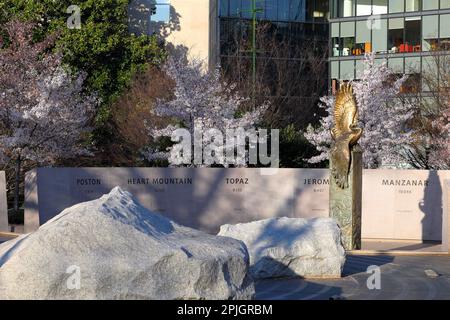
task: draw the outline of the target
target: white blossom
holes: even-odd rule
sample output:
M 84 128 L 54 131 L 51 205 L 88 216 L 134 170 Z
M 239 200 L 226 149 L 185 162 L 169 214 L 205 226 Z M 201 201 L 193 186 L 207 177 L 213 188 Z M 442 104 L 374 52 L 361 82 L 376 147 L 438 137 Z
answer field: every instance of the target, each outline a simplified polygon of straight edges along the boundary
M 178 125 L 190 131 L 192 138 L 195 132 L 206 132 L 211 129 L 218 129 L 225 138 L 228 129 L 240 129 L 247 130 L 252 129 L 261 118 L 268 106 L 267 102 L 251 111 L 239 114 L 241 107 L 248 99 L 241 96 L 236 92 L 236 86 L 222 81 L 219 67 L 209 72 L 204 72 L 203 61 L 197 60 L 187 62 L 170 58 L 166 64 L 165 69 L 168 75 L 175 82 L 174 97 L 171 101 L 159 100 L 154 107 L 153 111 L 156 115 L 173 119 Z M 172 124 L 164 128 L 149 128 L 150 135 L 154 138 L 165 137 L 170 137 L 172 133 L 177 127 Z M 148 160 L 159 159 L 163 157 L 170 161 L 170 148 L 166 150 L 159 150 L 151 149 L 146 151 L 144 155 Z M 224 144 L 223 155 L 227 148 L 234 148 L 237 146 Z M 219 162 L 226 166 L 225 157 L 221 157 Z M 207 142 L 202 140 L 203 148 Z
M 387 67 L 386 61 L 379 63 L 375 62 L 374 54 L 367 54 L 364 60 L 364 68 L 360 79 L 352 82 L 355 96 L 358 104 L 359 118 L 359 127 L 363 128 L 363 134 L 359 142 L 363 150 L 363 163 L 366 168 L 391 167 L 398 167 L 405 164 L 403 153 L 405 149 L 413 140 L 413 133 L 407 124 L 414 114 L 414 106 L 399 94 L 401 86 L 406 81 L 406 75 L 399 78 Z M 313 144 L 321 154 L 308 160 L 312 163 L 317 163 L 328 159 L 330 147 L 332 141 L 330 131 L 333 125 L 334 96 L 321 97 L 320 107 L 326 110 L 328 115 L 320 120 L 320 125 L 317 129 L 309 126 L 305 135 L 309 142 Z

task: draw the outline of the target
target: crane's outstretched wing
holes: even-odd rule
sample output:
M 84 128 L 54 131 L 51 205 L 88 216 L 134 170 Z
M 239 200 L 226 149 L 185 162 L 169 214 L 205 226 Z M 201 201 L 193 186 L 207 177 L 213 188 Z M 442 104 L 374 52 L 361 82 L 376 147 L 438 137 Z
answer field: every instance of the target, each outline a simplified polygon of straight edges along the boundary
M 357 106 L 356 101 L 353 94 L 352 86 L 349 84 L 343 84 L 339 90 L 336 97 L 336 101 L 334 111 L 334 127 L 332 130 L 332 135 L 335 140 L 340 136 L 347 133 L 351 131 L 351 128 L 357 124 Z

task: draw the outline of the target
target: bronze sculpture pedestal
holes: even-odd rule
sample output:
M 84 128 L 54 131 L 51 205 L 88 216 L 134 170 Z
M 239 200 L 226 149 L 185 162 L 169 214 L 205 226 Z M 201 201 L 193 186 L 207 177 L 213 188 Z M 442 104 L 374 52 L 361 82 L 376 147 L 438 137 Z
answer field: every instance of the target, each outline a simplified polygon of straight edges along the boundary
M 330 194 L 329 203 L 330 217 L 335 219 L 341 229 L 343 246 L 347 250 L 357 250 L 361 249 L 361 213 L 362 191 L 362 151 L 358 144 L 351 149 L 351 158 L 350 169 L 348 177 L 348 187 L 344 189 L 338 186 L 334 179 L 330 177 Z M 330 169 L 334 165 L 330 159 Z

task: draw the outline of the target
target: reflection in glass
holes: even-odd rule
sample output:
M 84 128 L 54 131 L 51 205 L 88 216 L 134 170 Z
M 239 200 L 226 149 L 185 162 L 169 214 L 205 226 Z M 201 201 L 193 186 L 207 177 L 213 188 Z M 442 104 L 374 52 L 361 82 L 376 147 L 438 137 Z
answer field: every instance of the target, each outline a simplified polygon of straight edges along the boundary
M 229 0 L 220 0 L 219 15 L 225 17 L 229 15 L 229 11 L 228 13 L 229 7 Z
M 278 20 L 283 21 L 288 21 L 289 19 L 289 12 L 290 0 L 278 0 Z
M 371 0 L 357 0 L 357 4 L 356 11 L 357 16 L 361 16 L 370 15 L 372 14 Z
M 373 0 L 373 4 L 372 8 L 373 14 L 387 14 L 388 12 L 388 0 Z
M 439 9 L 439 0 L 427 0 L 423 2 L 423 10 L 432 10 Z
M 438 15 L 433 15 L 431 16 L 423 16 L 423 30 L 422 35 L 423 33 L 422 50 L 425 51 L 433 51 L 438 49 L 439 35 Z
M 405 12 L 404 11 L 404 0 L 389 0 L 389 13 Z
M 356 24 L 356 42 L 354 51 L 354 55 L 362 55 L 366 53 L 368 53 L 372 51 L 371 37 L 371 30 L 370 25 L 366 22 L 368 21 L 357 21 Z
M 327 19 L 329 16 L 329 0 L 316 0 L 315 3 L 315 9 L 314 16 L 316 19 L 319 18 Z
M 311 21 L 313 19 L 314 15 L 314 1 L 306 1 L 306 19 L 307 21 Z
M 347 61 L 341 61 L 340 64 L 340 79 L 343 80 L 353 80 L 354 78 L 354 70 L 355 72 L 354 60 L 351 60 Z
M 235 17 L 239 16 L 240 12 L 240 1 L 230 1 L 229 8 L 229 14 L 231 17 Z
M 450 14 L 440 15 L 440 38 L 439 49 L 442 50 L 450 50 Z
M 335 56 L 341 56 L 342 54 L 342 47 L 340 42 L 340 38 L 338 37 L 333 37 L 332 40 L 332 55 Z
M 407 47 L 408 48 L 406 52 L 420 52 L 421 50 L 421 36 L 422 22 L 421 17 L 406 17 L 405 20 L 405 39 Z
M 293 21 L 304 22 L 306 16 L 305 12 L 306 4 L 306 0 L 291 0 L 290 5 L 290 20 Z
M 405 60 L 405 74 L 409 75 L 404 84 L 402 85 L 401 92 L 406 93 L 417 93 L 421 91 L 421 61 L 420 57 L 406 57 Z
M 420 9 L 421 4 L 421 0 L 406 0 L 406 11 L 408 12 L 415 11 L 419 11 Z M 425 0 L 427 1 L 429 0 Z
M 331 78 L 338 79 L 339 77 L 339 62 L 337 61 L 332 61 L 331 64 Z
M 355 1 L 353 0 L 339 0 L 338 5 L 338 11 L 339 17 L 350 17 L 355 15 L 354 10 L 355 12 Z
M 404 74 L 404 59 L 402 58 L 389 58 L 388 62 L 388 66 L 394 73 L 399 74 Z
M 341 55 L 344 56 L 348 56 L 353 55 L 353 51 L 355 47 L 355 22 L 342 22 L 340 28 L 340 33 L 342 44 L 342 51 Z
M 434 75 L 438 74 L 438 67 L 434 56 L 424 56 L 422 59 L 422 71 L 423 79 L 432 78 L 434 77 Z M 431 84 L 427 81 L 423 81 L 422 84 L 422 90 L 425 91 L 429 91 L 432 89 L 428 86 Z
M 277 20 L 278 13 L 277 8 L 277 0 L 265 0 L 266 5 L 265 6 L 265 15 L 266 19 L 273 20 Z
M 387 51 L 387 20 L 385 19 L 379 19 L 374 21 L 375 25 L 380 26 L 376 28 L 373 28 L 372 33 L 372 48 L 373 52 L 378 53 L 383 53 Z
M 364 71 L 364 65 L 363 60 L 356 60 L 356 69 L 355 67 L 356 73 L 356 79 L 361 79 L 363 75 Z
M 336 18 L 339 17 L 339 0 L 331 0 L 331 16 L 332 18 Z
M 150 20 L 154 22 L 162 22 L 166 23 L 169 22 L 170 18 L 170 5 L 165 3 L 164 4 L 160 4 L 158 3 L 163 1 L 159 0 L 155 6 L 154 14 L 151 15 Z
M 392 18 L 394 19 L 389 19 L 388 42 L 388 47 L 389 53 L 392 53 L 405 52 L 404 29 L 404 22 L 403 18 Z
M 248 19 L 252 18 L 252 11 L 251 13 L 252 7 L 252 1 L 244 0 L 242 2 L 239 10 L 242 18 L 246 18 Z M 233 2 L 233 0 L 230 1 Z M 237 2 L 239 2 L 238 0 Z

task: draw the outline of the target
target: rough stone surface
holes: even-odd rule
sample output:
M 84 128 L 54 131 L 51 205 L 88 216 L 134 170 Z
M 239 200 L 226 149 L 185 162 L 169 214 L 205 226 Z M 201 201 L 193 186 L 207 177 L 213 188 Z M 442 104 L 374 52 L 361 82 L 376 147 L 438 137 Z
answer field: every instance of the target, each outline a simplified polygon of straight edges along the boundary
M 254 285 L 248 274 L 249 255 L 244 244 L 234 239 L 209 235 L 202 232 L 179 225 L 164 217 L 150 212 L 136 202 L 131 194 L 116 187 L 108 194 L 96 200 L 79 204 L 67 209 L 44 225 L 36 232 L 2 244 L 0 248 L 0 298 L 13 299 L 230 299 L 248 299 L 254 297 Z M 80 288 L 76 290 L 77 282 L 77 269 L 80 276 Z
M 249 223 L 233 225 L 223 225 L 218 235 L 230 237 L 241 240 L 246 244 L 250 255 L 250 271 L 255 279 L 278 277 L 332 278 L 340 278 L 345 261 L 345 251 L 341 243 L 341 235 L 339 227 L 333 219 L 327 218 L 304 219 L 283 217 L 263 220 Z

